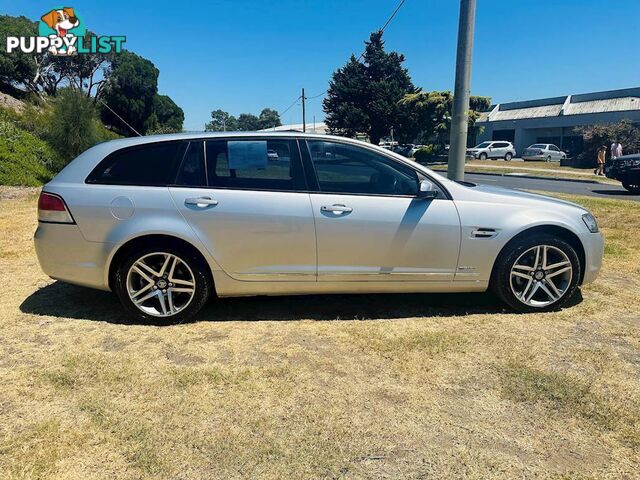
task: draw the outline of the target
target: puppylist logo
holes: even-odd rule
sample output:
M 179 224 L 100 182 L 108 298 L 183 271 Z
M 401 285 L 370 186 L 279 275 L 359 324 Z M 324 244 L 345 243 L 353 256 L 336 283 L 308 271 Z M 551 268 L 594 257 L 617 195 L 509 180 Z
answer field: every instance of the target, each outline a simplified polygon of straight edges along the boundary
M 6 52 L 10 54 L 15 51 L 40 54 L 47 51 L 54 55 L 94 54 L 120 53 L 126 40 L 126 36 L 85 36 L 87 31 L 82 17 L 72 7 L 63 7 L 50 10 L 41 17 L 38 28 L 38 36 L 25 37 L 7 36 Z

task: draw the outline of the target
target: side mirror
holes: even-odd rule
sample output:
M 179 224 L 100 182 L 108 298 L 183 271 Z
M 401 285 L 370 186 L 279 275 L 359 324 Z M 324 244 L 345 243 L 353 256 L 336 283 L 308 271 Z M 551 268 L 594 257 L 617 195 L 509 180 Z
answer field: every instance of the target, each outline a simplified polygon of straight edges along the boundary
M 427 199 L 434 199 L 438 196 L 438 192 L 432 182 L 428 180 L 421 180 L 419 184 L 418 198 Z

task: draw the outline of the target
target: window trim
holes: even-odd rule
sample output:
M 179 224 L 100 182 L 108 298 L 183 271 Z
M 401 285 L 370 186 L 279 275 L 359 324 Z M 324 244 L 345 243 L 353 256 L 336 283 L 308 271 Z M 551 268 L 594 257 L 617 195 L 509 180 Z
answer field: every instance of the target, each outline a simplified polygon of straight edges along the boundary
M 318 139 L 317 140 L 331 143 L 335 143 L 364 149 L 374 154 L 377 154 L 387 159 L 393 163 L 398 163 L 414 171 L 419 181 L 425 179 L 435 184 L 444 194 L 444 198 L 436 198 L 433 200 L 453 200 L 450 192 L 437 180 L 427 173 L 417 169 L 413 165 L 379 151 L 375 148 L 371 148 L 365 145 L 355 145 L 349 142 L 340 141 L 337 137 L 337 139 Z M 320 189 L 318 176 L 313 163 L 311 155 L 310 148 L 308 144 L 309 140 L 313 141 L 317 139 L 300 138 L 300 142 L 305 142 L 306 158 L 303 157 L 303 161 L 307 161 L 309 165 L 307 168 L 311 169 L 316 185 L 314 190 L 309 192 L 330 195 L 339 195 L 393 198 L 408 198 L 417 199 L 421 198 L 418 194 L 412 195 L 388 194 L 361 193 L 349 192 L 325 192 Z
M 84 183 L 90 185 L 98 185 L 126 187 L 137 187 L 166 188 L 170 183 L 175 181 L 182 161 L 181 156 L 184 156 L 184 152 L 181 151 L 185 141 L 181 139 L 168 140 L 153 142 L 130 145 L 112 151 L 102 158 L 91 170 L 84 180 Z M 134 150 L 141 150 L 148 147 L 162 145 L 164 144 L 177 144 L 177 149 L 173 159 L 171 169 L 168 180 L 165 184 L 157 185 L 153 185 L 141 183 L 124 183 L 120 182 L 114 183 L 109 183 L 101 181 L 91 181 L 90 178 L 113 156 Z

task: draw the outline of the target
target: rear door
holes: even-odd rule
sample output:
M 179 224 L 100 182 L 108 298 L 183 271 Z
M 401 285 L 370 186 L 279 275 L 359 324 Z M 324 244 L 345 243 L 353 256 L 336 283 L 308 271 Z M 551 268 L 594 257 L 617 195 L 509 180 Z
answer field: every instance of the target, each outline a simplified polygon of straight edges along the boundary
M 349 144 L 319 140 L 308 140 L 309 149 L 305 154 L 307 170 L 314 171 L 312 188 L 319 190 L 310 196 L 316 224 L 318 260 L 318 281 L 451 281 L 455 274 L 460 245 L 460 222 L 454 202 L 448 199 L 445 192 L 441 189 L 439 198 L 430 200 L 417 198 L 419 175 L 413 168 L 369 149 Z
M 497 142 L 492 145 L 490 156 L 492 158 L 500 158 L 504 157 L 507 151 L 508 145 L 508 143 L 504 142 Z
M 169 188 L 176 205 L 214 258 L 225 272 L 238 280 L 253 281 L 316 281 L 316 249 L 314 220 L 299 151 L 298 142 L 294 139 L 239 138 L 235 139 L 198 140 L 189 142 L 174 185 Z

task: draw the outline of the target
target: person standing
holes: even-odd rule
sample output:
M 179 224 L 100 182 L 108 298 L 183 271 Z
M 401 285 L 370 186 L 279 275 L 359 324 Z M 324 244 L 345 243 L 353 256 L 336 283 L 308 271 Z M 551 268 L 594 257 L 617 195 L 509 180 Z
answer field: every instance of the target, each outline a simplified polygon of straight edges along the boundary
M 597 154 L 597 167 L 594 171 L 594 175 L 604 176 L 604 167 L 606 160 L 606 149 L 607 147 L 603 145 L 598 149 Z M 613 150 L 613 145 L 612 147 L 612 152 Z
M 622 156 L 623 154 L 622 150 L 622 146 L 619 142 L 618 140 L 617 140 L 612 143 L 611 148 L 611 158 L 614 159 Z

